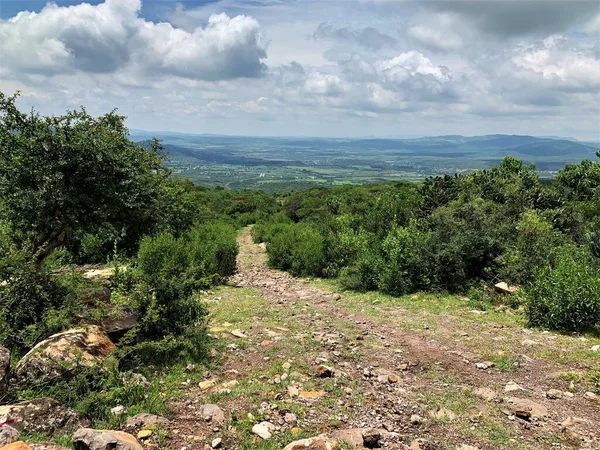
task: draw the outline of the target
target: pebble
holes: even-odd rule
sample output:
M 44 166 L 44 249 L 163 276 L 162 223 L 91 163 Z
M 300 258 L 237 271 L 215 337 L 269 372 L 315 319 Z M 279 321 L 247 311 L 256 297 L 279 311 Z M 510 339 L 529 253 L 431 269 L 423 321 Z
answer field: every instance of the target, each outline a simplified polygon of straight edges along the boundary
M 216 438 L 211 442 L 211 446 L 213 449 L 217 449 L 221 447 L 222 443 L 222 439 L 220 438 Z

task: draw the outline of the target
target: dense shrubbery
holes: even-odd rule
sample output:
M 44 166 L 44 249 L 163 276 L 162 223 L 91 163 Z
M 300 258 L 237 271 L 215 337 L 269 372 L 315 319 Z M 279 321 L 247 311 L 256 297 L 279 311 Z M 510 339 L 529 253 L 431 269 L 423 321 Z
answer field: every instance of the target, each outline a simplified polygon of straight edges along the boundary
M 529 301 L 527 306 L 529 319 L 532 325 L 562 330 L 588 330 L 592 329 L 600 324 L 600 268 L 597 261 L 593 262 L 588 254 L 567 250 L 558 256 L 556 264 L 552 267 L 541 267 L 535 275 L 535 282 L 528 284 L 526 294 Z
M 338 277 L 344 287 L 359 290 L 379 290 L 396 296 L 420 290 L 467 292 L 471 287 L 501 281 L 525 286 L 528 315 L 532 324 L 554 328 L 581 329 L 600 325 L 590 300 L 597 292 L 590 281 L 596 273 L 600 252 L 600 167 L 597 162 L 585 161 L 578 165 L 568 165 L 552 183 L 541 183 L 534 168 L 508 156 L 499 166 L 465 175 L 445 176 L 430 179 L 421 185 L 402 183 L 312 190 L 288 194 L 284 201 L 285 216 L 259 222 L 253 231 L 256 241 L 266 241 L 270 264 L 298 275 Z M 570 265 L 564 259 L 565 251 L 585 255 Z M 551 310 L 553 319 L 542 320 L 544 308 Z M 549 285 L 555 286 L 553 295 L 545 291 Z M 574 292 L 582 292 L 578 301 Z

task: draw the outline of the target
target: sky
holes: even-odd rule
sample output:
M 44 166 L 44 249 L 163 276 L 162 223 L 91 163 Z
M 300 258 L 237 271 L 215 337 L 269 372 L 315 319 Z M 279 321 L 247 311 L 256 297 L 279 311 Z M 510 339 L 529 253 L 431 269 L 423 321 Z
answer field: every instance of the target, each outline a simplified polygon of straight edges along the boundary
M 475 135 L 498 133 L 572 137 L 585 140 L 600 140 L 600 1 L 567 0 L 195 0 L 131 0 L 73 1 L 0 0 L 0 90 L 6 94 L 21 91 L 19 105 L 24 109 L 34 108 L 44 114 L 60 114 L 83 105 L 95 116 L 117 108 L 131 128 L 158 131 L 250 135 L 330 136 L 335 137 L 371 136 L 390 137 L 451 134 Z

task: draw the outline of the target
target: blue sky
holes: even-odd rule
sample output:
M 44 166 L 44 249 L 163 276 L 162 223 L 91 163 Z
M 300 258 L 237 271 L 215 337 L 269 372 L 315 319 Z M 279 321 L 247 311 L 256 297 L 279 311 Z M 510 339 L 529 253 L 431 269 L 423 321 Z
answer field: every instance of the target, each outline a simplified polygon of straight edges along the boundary
M 86 2 L 63 0 L 52 3 L 24 0 L 0 0 L 0 89 L 7 93 L 21 90 L 20 105 L 52 115 L 84 105 L 96 115 L 117 107 L 132 128 L 226 134 L 335 136 L 382 136 L 507 133 L 572 136 L 583 139 L 600 139 L 600 3 L 594 0 L 217 0 L 189 1 L 107 0 Z

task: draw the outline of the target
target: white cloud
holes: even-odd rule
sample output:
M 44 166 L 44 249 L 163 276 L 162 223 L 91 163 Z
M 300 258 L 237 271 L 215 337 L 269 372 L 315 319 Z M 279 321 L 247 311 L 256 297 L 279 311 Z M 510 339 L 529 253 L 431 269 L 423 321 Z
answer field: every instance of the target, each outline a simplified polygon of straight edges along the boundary
M 132 68 L 138 71 L 180 76 L 194 79 L 213 80 L 261 76 L 265 69 L 266 47 L 258 22 L 251 17 L 239 16 L 231 18 L 224 14 L 212 15 L 205 28 L 199 27 L 190 32 L 173 26 L 167 22 L 156 23 L 145 20 L 139 16 L 141 5 L 140 0 L 108 0 L 96 6 L 84 3 L 68 7 L 60 7 L 50 3 L 38 14 L 23 12 L 8 20 L 0 22 L 0 49 L 4 65 L 14 72 L 29 72 L 51 74 L 80 71 L 91 73 L 109 73 Z
M 579 50 L 570 46 L 570 42 L 562 36 L 558 35 L 549 37 L 540 42 L 530 45 L 522 45 L 520 51 L 512 60 L 516 65 L 529 70 L 539 75 L 544 79 L 565 87 L 591 89 L 600 89 L 600 61 L 594 57 L 592 49 Z
M 379 62 L 375 65 L 385 80 L 395 83 L 402 83 L 406 81 L 411 77 L 422 75 L 430 76 L 440 82 L 447 82 L 450 78 L 447 69 L 441 66 L 435 65 L 429 59 L 419 52 L 413 50 L 403 53 L 394 58 Z
M 304 88 L 307 93 L 328 96 L 334 96 L 342 94 L 347 90 L 347 86 L 338 76 L 321 72 L 317 70 L 313 70 L 309 74 L 304 84 Z

